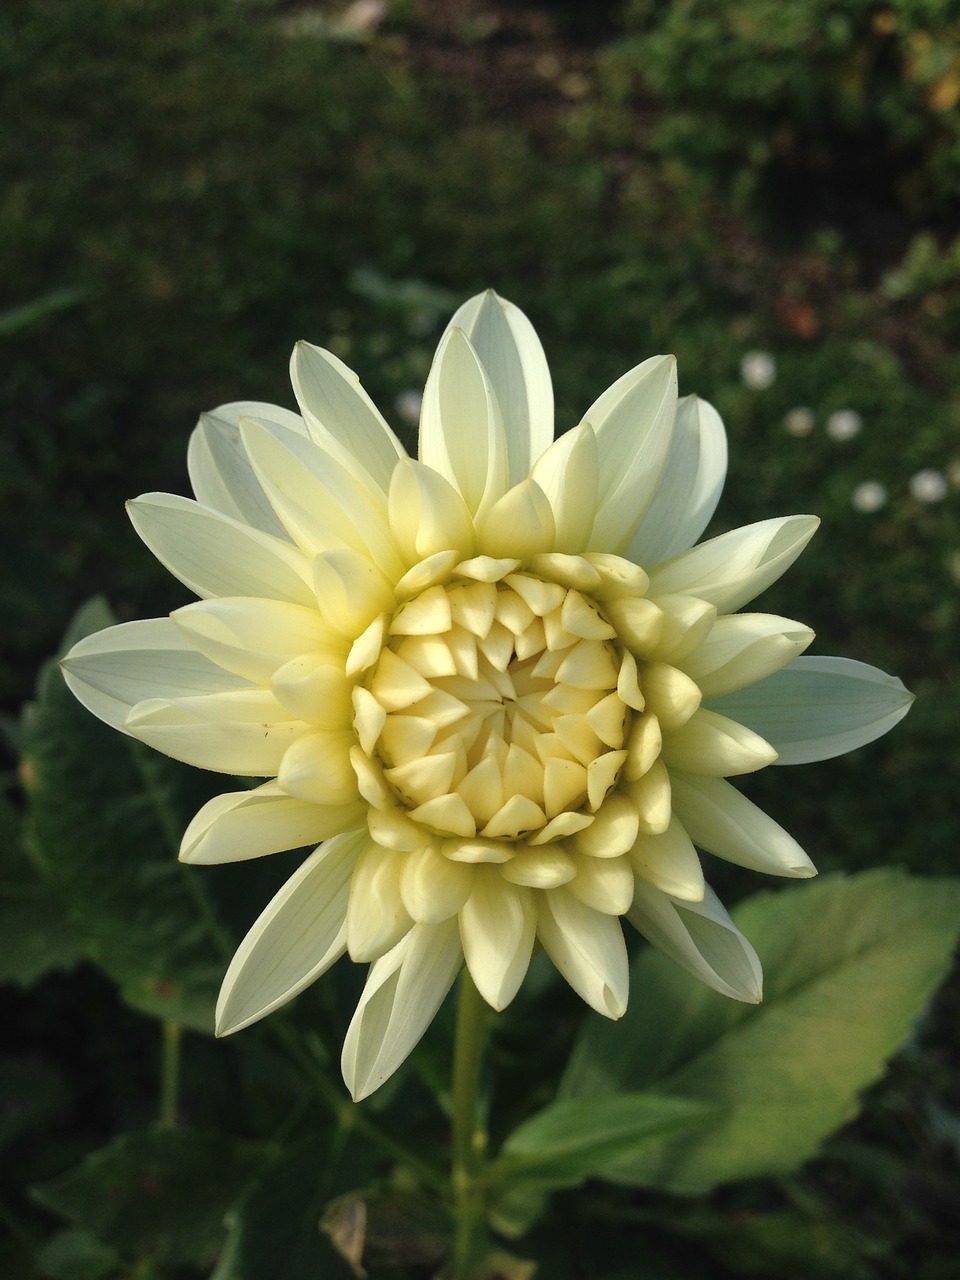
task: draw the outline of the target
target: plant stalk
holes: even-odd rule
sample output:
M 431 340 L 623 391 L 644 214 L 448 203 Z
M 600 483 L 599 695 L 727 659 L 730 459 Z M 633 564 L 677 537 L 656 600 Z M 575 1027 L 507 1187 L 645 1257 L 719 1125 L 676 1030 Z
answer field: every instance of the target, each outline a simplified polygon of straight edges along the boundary
M 452 1174 L 454 1237 L 450 1280 L 469 1280 L 474 1275 L 479 1229 L 482 1225 L 484 1206 L 480 1174 L 484 1163 L 487 1137 L 479 1106 L 479 1087 L 483 1056 L 489 1025 L 489 1010 L 465 967 L 460 980 L 453 1068 L 453 1165 Z

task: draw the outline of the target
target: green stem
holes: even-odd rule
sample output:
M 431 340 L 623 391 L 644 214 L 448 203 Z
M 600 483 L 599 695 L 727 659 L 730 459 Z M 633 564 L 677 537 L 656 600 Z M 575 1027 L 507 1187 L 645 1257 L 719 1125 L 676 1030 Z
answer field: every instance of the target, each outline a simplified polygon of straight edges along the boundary
M 171 1019 L 164 1019 L 162 1029 L 161 1087 L 160 1092 L 159 1123 L 161 1128 L 175 1128 L 179 1092 L 180 1058 L 182 1031 L 180 1024 Z
M 465 968 L 460 981 L 453 1069 L 453 1169 L 452 1173 L 454 1236 L 451 1280 L 469 1280 L 475 1261 L 478 1230 L 482 1223 L 483 1201 L 480 1179 L 486 1148 L 486 1132 L 479 1113 L 478 1102 L 480 1075 L 489 1022 L 488 1008 Z

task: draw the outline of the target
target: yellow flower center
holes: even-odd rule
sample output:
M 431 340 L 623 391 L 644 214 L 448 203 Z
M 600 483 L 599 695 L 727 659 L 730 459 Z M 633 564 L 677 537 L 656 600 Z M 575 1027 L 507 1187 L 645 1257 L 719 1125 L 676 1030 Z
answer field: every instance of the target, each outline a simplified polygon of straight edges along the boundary
M 356 688 L 354 725 L 360 745 L 352 757 L 362 793 L 372 807 L 372 827 L 392 848 L 415 847 L 426 835 L 447 841 L 447 855 L 471 861 L 501 861 L 517 852 L 517 845 L 542 846 L 587 831 L 612 792 L 647 773 L 659 755 L 661 737 L 646 715 L 638 665 L 607 614 L 623 610 L 623 602 L 598 603 L 588 593 L 534 573 L 513 571 L 491 581 L 465 576 L 434 584 L 411 596 L 392 616 L 377 623 L 381 647 Z

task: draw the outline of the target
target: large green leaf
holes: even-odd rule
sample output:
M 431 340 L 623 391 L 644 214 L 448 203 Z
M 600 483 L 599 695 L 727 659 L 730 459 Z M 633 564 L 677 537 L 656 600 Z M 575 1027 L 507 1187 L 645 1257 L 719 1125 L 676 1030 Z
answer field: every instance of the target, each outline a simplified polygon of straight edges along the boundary
M 507 1139 L 496 1161 L 487 1170 L 487 1178 L 502 1186 L 523 1186 L 543 1189 L 575 1186 L 590 1177 L 614 1177 L 623 1164 L 629 1169 L 651 1141 L 705 1124 L 713 1115 L 713 1107 L 703 1102 L 653 1094 L 619 1094 L 596 1098 L 566 1098 L 554 1102 L 519 1126 Z
M 105 1148 L 87 1157 L 79 1166 L 32 1190 L 35 1198 L 47 1208 L 89 1230 L 103 1244 L 132 1259 L 150 1257 L 170 1265 L 190 1264 L 209 1269 L 220 1255 L 226 1237 L 225 1216 L 246 1185 L 270 1156 L 267 1147 L 223 1135 L 179 1128 L 122 1135 Z
M 7 801 L 0 799 L 0 980 L 29 988 L 48 972 L 69 969 L 81 958 L 83 950 L 80 935 L 71 923 L 61 901 L 52 888 L 25 856 L 21 843 L 18 815 Z
M 810 885 L 755 895 L 734 914 L 737 924 L 755 944 L 765 969 L 765 1000 L 759 1007 L 726 1001 L 650 950 L 640 955 L 632 968 L 630 1006 L 620 1024 L 589 1020 L 575 1048 L 562 1087 L 567 1096 L 591 1097 L 643 1089 L 714 1103 L 720 1114 L 710 1124 L 644 1146 L 632 1163 L 619 1163 L 613 1176 L 619 1181 L 699 1194 L 723 1182 L 792 1170 L 815 1152 L 821 1140 L 856 1113 L 858 1093 L 879 1076 L 887 1059 L 901 1044 L 947 970 L 960 929 L 960 881 L 914 878 L 893 869 L 850 877 L 832 876 Z
M 214 1002 L 229 944 L 219 936 L 219 923 L 207 904 L 199 870 L 177 863 L 178 836 L 204 797 L 205 776 L 174 763 L 98 722 L 70 695 L 54 662 L 42 671 L 36 702 L 26 710 L 23 731 L 23 772 L 28 803 L 31 852 L 81 938 L 87 955 L 118 983 L 127 1002 L 145 1012 L 174 1019 L 200 1030 L 212 1031 Z M 113 622 L 105 606 L 93 601 L 76 619 L 67 642 Z

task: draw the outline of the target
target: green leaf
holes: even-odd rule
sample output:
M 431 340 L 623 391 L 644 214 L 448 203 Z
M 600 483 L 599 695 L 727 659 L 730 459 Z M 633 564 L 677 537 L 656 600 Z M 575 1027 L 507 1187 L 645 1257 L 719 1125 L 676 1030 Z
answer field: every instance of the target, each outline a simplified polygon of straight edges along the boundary
M 631 1166 L 650 1142 L 706 1123 L 715 1111 L 709 1104 L 680 1098 L 637 1093 L 594 1098 L 568 1098 L 554 1102 L 519 1126 L 509 1137 L 486 1174 L 491 1180 L 504 1185 L 520 1185 L 544 1189 L 574 1186 L 591 1177 L 603 1177 L 614 1180 L 621 1165 Z
M 205 796 L 205 776 L 166 759 L 97 721 L 70 695 L 54 662 L 41 673 L 36 703 L 27 709 L 23 729 L 23 773 L 28 804 L 28 831 L 34 860 L 66 909 L 89 957 L 117 982 L 127 1003 L 144 1012 L 172 1019 L 199 1030 L 213 1031 L 213 1009 L 225 959 L 231 948 L 207 902 L 198 870 L 177 862 L 178 837 Z M 93 601 L 76 618 L 67 643 L 114 621 L 103 604 Z
M 120 1269 L 121 1261 L 116 1252 L 96 1239 L 90 1232 L 80 1228 L 71 1228 L 55 1234 L 41 1249 L 37 1261 L 43 1275 L 54 1280 L 102 1280 L 117 1273 Z
M 269 1166 L 248 1194 L 231 1211 L 228 1219 L 229 1237 L 212 1280 L 261 1280 L 272 1275 L 287 1280 L 349 1280 L 355 1274 L 321 1229 L 321 1221 L 330 1192 L 329 1177 L 338 1160 L 338 1141 L 309 1139 L 298 1144 Z
M 58 897 L 23 853 L 17 813 L 9 803 L 0 798 L 0 983 L 11 983 L 23 988 L 30 988 L 47 973 L 72 968 L 82 956 L 82 942 Z
M 566 1096 L 596 1096 L 628 1089 L 647 1089 L 715 1104 L 720 1114 L 703 1127 L 647 1144 L 633 1161 L 617 1164 L 617 1180 L 686 1193 L 702 1193 L 721 1183 L 793 1170 L 815 1152 L 823 1139 L 856 1113 L 858 1094 L 881 1074 L 886 1061 L 901 1044 L 947 970 L 960 928 L 960 881 L 914 878 L 893 869 L 850 877 L 832 876 L 810 885 L 755 895 L 733 914 L 738 925 L 756 946 L 765 970 L 765 1001 L 756 1007 L 726 1001 L 650 950 L 640 955 L 632 967 L 630 1006 L 620 1024 L 588 1022 L 576 1046 L 562 1086 Z
M 224 1220 L 228 1210 L 269 1156 L 266 1147 L 219 1134 L 179 1129 L 156 1130 L 120 1136 L 107 1147 L 87 1157 L 80 1166 L 32 1190 L 35 1198 L 45 1207 L 89 1230 L 102 1244 L 132 1258 L 149 1256 L 169 1265 L 190 1264 L 209 1269 L 221 1253 L 226 1233 Z

